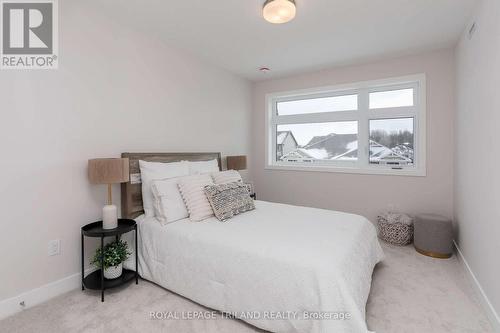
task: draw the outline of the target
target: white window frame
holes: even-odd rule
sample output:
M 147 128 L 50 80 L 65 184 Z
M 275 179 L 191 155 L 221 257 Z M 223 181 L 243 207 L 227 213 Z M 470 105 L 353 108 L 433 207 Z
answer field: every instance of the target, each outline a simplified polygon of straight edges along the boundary
M 287 92 L 272 93 L 266 95 L 266 156 L 265 169 L 276 170 L 309 171 L 389 175 L 412 176 L 426 176 L 426 80 L 425 73 L 407 76 L 360 82 L 349 84 Z M 288 124 L 334 122 L 339 121 L 358 121 L 358 158 L 357 162 L 341 161 L 316 161 L 312 164 L 276 161 L 276 139 L 277 125 Z M 384 119 L 394 119 L 397 118 L 414 118 L 414 149 L 415 163 L 411 166 L 395 167 L 369 164 L 369 120 Z M 279 116 L 277 112 L 277 102 L 300 100 L 310 98 L 341 96 L 351 94 L 358 94 L 358 110 L 352 111 L 339 111 Z M 369 109 L 369 94 L 373 92 L 404 89 L 413 87 L 414 95 L 414 105 L 409 107 L 401 107 Z

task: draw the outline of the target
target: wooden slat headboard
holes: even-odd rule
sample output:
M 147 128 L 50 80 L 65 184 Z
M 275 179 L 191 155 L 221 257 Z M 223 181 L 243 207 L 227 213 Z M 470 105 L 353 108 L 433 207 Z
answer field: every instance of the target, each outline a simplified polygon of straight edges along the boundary
M 205 161 L 217 159 L 219 164 L 219 170 L 221 170 L 221 153 L 122 153 L 122 158 L 129 158 L 130 181 L 126 183 L 121 184 L 121 203 L 122 217 L 133 219 L 144 213 L 142 198 L 142 185 L 140 179 L 140 175 L 139 160 L 154 162 L 161 162 L 165 163 L 183 161 Z

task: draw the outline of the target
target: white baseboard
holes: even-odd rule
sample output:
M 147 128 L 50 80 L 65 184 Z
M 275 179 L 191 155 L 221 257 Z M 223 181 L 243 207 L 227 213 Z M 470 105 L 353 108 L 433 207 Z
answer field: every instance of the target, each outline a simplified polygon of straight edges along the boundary
M 485 311 L 494 331 L 500 333 L 500 318 L 484 291 L 468 263 L 460 249 L 457 243 L 454 240 L 454 245 L 456 249 L 458 256 L 459 261 L 463 264 L 468 277 L 479 298 L 482 307 Z
M 16 296 L 0 301 L 0 320 L 34 306 L 49 300 L 60 295 L 78 288 L 81 288 L 81 273 L 77 273 L 59 280 L 34 289 Z M 85 272 L 88 274 L 96 269 L 90 269 Z M 24 306 L 20 304 L 24 301 Z

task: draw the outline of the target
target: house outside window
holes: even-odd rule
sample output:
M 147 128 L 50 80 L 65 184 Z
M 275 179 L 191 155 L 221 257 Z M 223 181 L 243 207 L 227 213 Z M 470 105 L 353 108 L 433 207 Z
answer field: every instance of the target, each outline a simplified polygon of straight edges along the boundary
M 267 95 L 266 100 L 268 108 L 266 115 L 266 168 L 273 169 L 359 173 L 425 176 L 426 159 L 425 152 L 426 138 L 425 129 L 426 121 L 425 74 L 404 77 L 357 83 L 347 85 Z
M 281 159 L 284 155 L 288 155 L 290 153 L 294 151 L 298 148 L 298 144 L 296 140 L 293 135 L 293 131 L 277 131 L 277 159 Z

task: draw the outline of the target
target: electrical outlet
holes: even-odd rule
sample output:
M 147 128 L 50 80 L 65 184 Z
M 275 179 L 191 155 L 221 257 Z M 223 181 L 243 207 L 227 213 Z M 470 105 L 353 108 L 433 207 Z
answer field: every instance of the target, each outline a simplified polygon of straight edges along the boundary
M 50 256 L 59 255 L 60 253 L 60 240 L 50 240 L 48 244 L 48 255 Z

